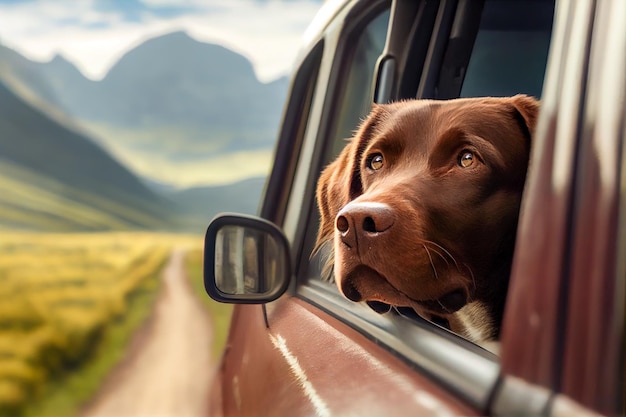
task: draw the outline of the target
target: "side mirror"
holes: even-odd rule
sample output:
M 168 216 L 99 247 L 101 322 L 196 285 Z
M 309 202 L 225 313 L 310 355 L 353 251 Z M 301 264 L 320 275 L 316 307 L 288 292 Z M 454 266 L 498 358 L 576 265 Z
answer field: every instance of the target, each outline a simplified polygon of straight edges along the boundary
M 289 243 L 280 229 L 272 223 L 261 218 L 235 214 L 222 214 L 212 220 L 208 227 L 205 238 L 204 255 L 204 285 L 209 296 L 216 301 L 230 303 L 260 304 L 275 300 L 286 291 L 291 274 Z

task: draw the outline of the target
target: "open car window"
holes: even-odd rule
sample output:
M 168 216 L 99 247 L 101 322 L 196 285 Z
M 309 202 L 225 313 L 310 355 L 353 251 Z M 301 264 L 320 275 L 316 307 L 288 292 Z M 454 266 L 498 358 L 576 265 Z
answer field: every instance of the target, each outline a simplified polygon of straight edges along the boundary
M 487 0 L 478 14 L 471 15 L 447 7 L 445 1 L 439 9 L 440 14 L 450 13 L 448 27 L 434 25 L 434 30 L 446 33 L 432 33 L 431 50 L 438 48 L 438 38 L 446 37 L 448 49 L 439 54 L 439 60 L 432 52 L 426 62 L 427 67 L 423 72 L 421 94 L 438 98 L 447 98 L 477 96 L 501 96 L 521 93 L 540 97 L 549 47 L 555 4 L 550 0 L 537 0 L 529 2 L 510 0 Z M 353 55 L 344 65 L 341 71 L 343 90 L 335 104 L 334 117 L 329 130 L 321 168 L 328 164 L 343 148 L 371 107 L 377 62 L 384 50 L 390 11 L 386 9 L 371 17 L 356 38 Z M 301 261 L 307 267 L 300 271 L 299 283 L 332 293 L 335 301 L 351 304 L 333 294 L 339 294 L 333 282 L 322 276 L 328 254 L 323 249 L 309 258 L 315 243 L 319 219 L 316 203 L 313 198 Z M 400 313 L 413 317 L 412 313 L 402 309 Z M 428 79 L 432 80 L 430 87 L 423 87 Z M 413 75 L 407 73 L 400 77 L 409 77 Z M 475 19 L 468 23 L 462 19 Z M 465 56 L 461 62 L 458 56 Z
M 377 65 L 384 56 L 387 37 L 394 29 L 389 9 L 380 10 L 364 17 L 357 33 L 349 33 L 349 54 L 339 49 L 338 54 L 348 54 L 337 67 L 333 67 L 337 87 L 325 101 L 326 122 L 319 128 L 318 141 L 320 160 L 313 162 L 309 188 L 310 206 L 299 217 L 304 233 L 298 263 L 296 293 L 411 363 L 477 409 L 485 409 L 499 380 L 500 367 L 498 357 L 435 323 L 428 322 L 409 309 L 392 309 L 388 314 L 378 314 L 364 303 L 353 303 L 341 296 L 333 281 L 322 276 L 327 255 L 323 250 L 311 256 L 316 239 L 319 222 L 319 214 L 314 196 L 315 184 L 322 169 L 336 157 L 370 109 L 373 98 Z M 421 71 L 399 70 L 397 84 L 416 87 L 416 92 L 407 97 L 390 97 L 391 100 L 414 97 L 443 98 L 470 96 L 526 94 L 540 96 L 546 66 L 554 13 L 554 1 L 546 0 L 528 2 L 486 0 L 478 12 L 468 13 L 461 7 L 450 7 L 457 2 L 441 2 L 437 11 L 437 21 L 423 30 L 415 30 L 411 35 L 431 38 L 429 43 L 424 42 L 424 67 Z M 412 48 L 417 42 L 407 39 L 406 48 Z M 489 67 L 489 76 L 483 76 L 484 66 Z M 409 77 L 419 77 L 419 80 L 405 80 Z M 475 2 L 458 2 L 467 5 Z
M 316 239 L 319 222 L 319 214 L 314 196 L 315 184 L 322 169 L 337 156 L 371 107 L 374 92 L 376 68 L 385 50 L 390 12 L 387 8 L 367 17 L 356 37 L 350 44 L 353 54 L 336 69 L 337 85 L 344 87 L 330 93 L 334 100 L 326 106 L 327 126 L 320 126 L 317 146 L 323 147 L 317 153 L 322 159 L 313 163 L 309 187 L 311 204 L 300 219 L 304 234 L 299 258 L 295 291 L 298 295 L 351 326 L 432 377 L 448 390 L 478 410 L 486 410 L 499 382 L 500 366 L 498 357 L 442 327 L 427 321 L 408 309 L 392 309 L 388 314 L 378 314 L 364 303 L 354 303 L 341 296 L 334 283 L 322 276 L 327 255 L 323 250 L 311 256 Z M 480 13 L 464 17 L 475 22 L 464 22 L 457 16 L 464 11 L 450 7 L 451 2 L 441 2 L 437 14 L 439 23 L 448 21 L 450 25 L 440 24 L 426 25 L 428 33 L 417 30 L 412 35 L 429 37 L 431 41 L 425 44 L 425 67 L 419 72 L 419 81 L 406 82 L 406 77 L 416 77 L 416 71 L 399 71 L 397 82 L 403 85 L 415 85 L 417 97 L 445 98 L 477 95 L 506 95 L 524 93 L 539 96 L 543 82 L 554 12 L 554 1 L 518 2 L 486 0 Z M 441 39 L 448 39 L 444 44 L 458 52 L 460 47 L 467 48 L 452 60 L 446 49 L 437 54 L 434 50 L 440 47 Z M 482 77 L 482 67 L 491 65 L 491 77 Z M 519 19 L 514 25 L 498 23 L 499 19 L 509 22 Z M 470 36 L 459 43 L 455 36 Z M 407 39 L 407 49 L 417 43 Z M 521 7 L 531 7 L 523 13 L 518 13 Z M 455 23 L 466 29 L 461 31 L 455 29 Z M 511 51 L 520 50 L 521 58 Z

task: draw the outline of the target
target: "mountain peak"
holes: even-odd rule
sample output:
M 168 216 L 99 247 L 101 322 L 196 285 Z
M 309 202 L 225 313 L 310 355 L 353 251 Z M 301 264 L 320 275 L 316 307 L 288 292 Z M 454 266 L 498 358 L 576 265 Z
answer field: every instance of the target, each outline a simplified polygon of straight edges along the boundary
M 64 56 L 59 53 L 56 53 L 50 61 L 48 61 L 49 64 L 53 64 L 64 63 L 70 64 L 70 63 Z
M 154 37 L 150 39 L 163 39 L 167 38 L 176 39 L 186 40 L 197 41 L 190 36 L 186 31 L 182 30 L 178 30 L 172 32 L 166 33 L 162 35 Z
M 43 64 L 43 66 L 47 67 L 47 71 L 51 70 L 55 73 L 58 74 L 62 73 L 66 75 L 70 74 L 73 76 L 80 73 L 82 78 L 83 78 L 82 74 L 75 65 L 61 54 L 57 53 L 51 60 Z
M 186 31 L 178 30 L 153 37 L 146 40 L 128 53 L 131 54 L 137 51 L 143 51 L 151 49 L 161 49 L 165 51 L 170 55 L 174 55 L 194 53 L 198 53 L 202 55 L 209 54 L 218 54 L 234 56 L 247 60 L 247 59 L 236 52 L 219 44 L 201 41 L 198 40 L 189 35 Z
M 254 84 L 260 84 L 256 77 L 252 64 L 246 57 L 221 45 L 199 41 L 193 38 L 187 33 L 183 31 L 176 31 L 148 39 L 121 57 L 104 78 L 104 82 L 150 82 L 157 86 L 163 80 L 174 76 L 178 79 L 182 79 L 209 82 L 214 85 L 218 85 L 228 82 L 247 85 Z

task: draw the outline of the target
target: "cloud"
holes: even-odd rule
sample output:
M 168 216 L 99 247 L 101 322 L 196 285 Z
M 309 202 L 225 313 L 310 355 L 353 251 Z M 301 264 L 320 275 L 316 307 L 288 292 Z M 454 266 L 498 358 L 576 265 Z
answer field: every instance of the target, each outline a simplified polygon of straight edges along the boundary
M 215 8 L 206 2 L 202 3 L 185 0 L 171 1 L 155 1 L 129 0 L 124 1 L 102 0 L 96 0 L 94 3 L 94 9 L 105 11 L 115 11 L 120 12 L 124 20 L 140 22 L 146 16 L 150 15 L 165 18 L 170 18 L 198 12 L 207 12 Z
M 244 55 L 253 62 L 257 76 L 265 82 L 288 72 L 295 58 L 304 31 L 321 5 L 321 0 L 71 0 L 30 0 L 26 1 L 0 0 L 0 42 L 33 59 L 43 61 L 51 59 L 55 54 L 60 54 L 72 62 L 87 76 L 93 79 L 102 78 L 114 62 L 126 52 L 148 38 L 183 29 L 197 40 L 222 44 Z

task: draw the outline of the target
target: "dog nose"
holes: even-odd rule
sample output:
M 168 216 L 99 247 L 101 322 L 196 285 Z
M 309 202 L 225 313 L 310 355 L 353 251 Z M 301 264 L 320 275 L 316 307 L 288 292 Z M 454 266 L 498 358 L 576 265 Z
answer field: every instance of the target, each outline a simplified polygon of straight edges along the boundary
M 349 279 L 347 279 L 341 282 L 341 290 L 345 297 L 352 301 L 357 302 L 362 301 L 362 295 L 353 281 Z
M 395 215 L 392 209 L 387 205 L 382 203 L 364 202 L 353 202 L 345 206 L 338 214 L 336 218 L 336 228 L 341 234 L 342 239 L 349 247 L 353 247 L 356 243 L 357 237 L 373 237 L 389 229 L 395 221 Z

